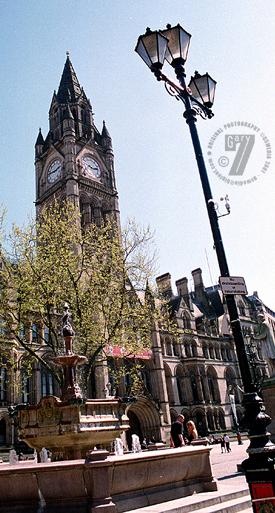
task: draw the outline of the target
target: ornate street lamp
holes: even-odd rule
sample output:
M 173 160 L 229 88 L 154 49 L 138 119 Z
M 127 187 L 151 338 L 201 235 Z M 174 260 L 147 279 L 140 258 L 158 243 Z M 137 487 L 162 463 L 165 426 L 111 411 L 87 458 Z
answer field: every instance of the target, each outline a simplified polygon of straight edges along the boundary
M 168 42 L 165 57 L 168 63 L 175 67 L 175 65 L 180 64 L 184 65 L 185 61 L 186 61 L 190 43 L 191 35 L 182 28 L 179 23 L 175 28 L 168 24 L 167 29 L 160 32 L 167 38 Z
M 168 40 L 165 36 L 164 36 L 158 31 L 152 32 L 148 27 L 145 34 L 140 36 L 135 49 L 140 56 L 151 70 L 154 71 L 161 69 L 164 63 Z
M 216 82 L 208 74 L 200 75 L 197 71 L 192 78 L 188 87 L 185 81 L 185 72 L 184 65 L 187 58 L 191 35 L 179 25 L 172 27 L 168 24 L 166 30 L 151 32 L 149 28 L 144 35 L 139 37 L 135 50 L 146 63 L 159 81 L 163 81 L 169 94 L 182 101 L 185 107 L 184 116 L 188 125 L 196 158 L 215 247 L 221 275 L 223 277 L 229 277 L 230 275 L 225 252 L 219 226 L 218 217 L 212 195 L 196 125 L 198 115 L 205 119 L 213 117 L 212 108 L 214 99 Z M 265 412 L 262 398 L 258 394 L 252 377 L 234 294 L 225 296 L 241 374 L 244 388 L 244 403 L 246 423 L 249 428 L 249 434 L 250 444 L 247 450 L 249 457 L 242 464 L 246 472 L 246 478 L 249 484 L 255 513 L 259 505 L 265 503 L 266 499 L 261 497 L 273 497 L 275 506 L 275 447 L 270 440 L 270 435 L 266 428 L 271 419 Z M 174 69 L 178 82 L 176 83 L 161 72 L 164 62 L 163 56 Z M 263 483 L 267 490 L 259 490 L 258 482 Z M 260 502 L 253 502 L 260 497 Z M 158 34 L 163 38 L 158 38 Z
M 189 84 L 189 88 L 193 97 L 198 101 L 202 103 L 205 107 L 211 108 L 214 102 L 215 91 L 216 85 L 216 81 L 212 79 L 208 73 L 201 75 L 196 71 L 193 78 L 192 76 Z

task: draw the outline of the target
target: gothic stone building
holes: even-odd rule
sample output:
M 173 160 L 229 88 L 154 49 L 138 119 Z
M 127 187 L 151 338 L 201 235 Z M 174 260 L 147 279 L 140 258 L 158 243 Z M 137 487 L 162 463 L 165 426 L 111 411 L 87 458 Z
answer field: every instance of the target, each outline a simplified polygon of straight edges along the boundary
M 177 322 L 180 336 L 177 340 L 169 333 L 160 332 L 156 329 L 152 334 L 152 353 L 143 360 L 143 372 L 144 390 L 127 408 L 132 433 L 137 433 L 140 437 L 168 441 L 171 421 L 180 413 L 195 421 L 201 435 L 231 429 L 235 422 L 228 394 L 229 385 L 233 389 L 236 403 L 235 416 L 240 420 L 242 413 L 241 403 L 242 385 L 234 345 L 230 330 L 225 302 L 218 287 L 204 288 L 200 268 L 193 271 L 194 291 L 189 291 L 186 277 L 176 282 L 177 294 L 173 293 L 169 273 L 157 278 L 157 284 L 161 293 L 169 299 L 172 314 Z M 79 82 L 68 55 L 58 90 L 54 92 L 49 111 L 49 131 L 44 139 L 40 130 L 35 145 L 36 198 L 37 211 L 54 197 L 58 199 L 69 198 L 79 207 L 83 224 L 94 222 L 99 225 L 107 216 L 112 216 L 120 223 L 118 200 L 115 178 L 112 140 L 104 122 L 101 131 L 95 126 L 91 104 Z M 275 314 L 264 305 L 255 294 L 250 297 L 237 297 L 239 311 L 244 333 L 257 342 L 253 357 L 254 369 L 262 379 L 269 371 L 274 372 L 274 340 Z M 13 444 L 15 435 L 13 422 L 8 413 L 8 407 L 21 402 L 37 403 L 42 396 L 58 393 L 51 375 L 36 364 L 32 377 L 22 378 L 23 388 L 19 393 L 14 386 L 15 378 L 6 368 L 0 368 L 0 444 Z M 108 366 L 112 364 L 111 357 L 109 362 L 100 362 L 95 370 L 93 388 L 96 397 L 103 397 L 111 393 Z M 28 329 L 29 342 L 35 343 L 42 326 L 30 325 Z M 124 396 L 128 383 L 121 383 L 119 393 Z M 260 334 L 259 325 L 265 328 Z

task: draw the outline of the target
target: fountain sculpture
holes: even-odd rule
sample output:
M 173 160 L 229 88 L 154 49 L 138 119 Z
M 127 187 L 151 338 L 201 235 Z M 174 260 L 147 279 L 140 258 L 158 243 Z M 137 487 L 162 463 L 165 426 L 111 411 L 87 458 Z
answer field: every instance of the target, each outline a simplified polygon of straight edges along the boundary
M 40 454 L 42 448 L 47 448 L 52 454 L 52 461 L 84 458 L 87 452 L 97 446 L 109 449 L 113 441 L 121 435 L 129 426 L 127 417 L 124 413 L 124 409 L 120 400 L 116 398 L 82 400 L 80 388 L 76 380 L 76 370 L 77 366 L 85 364 L 87 360 L 85 356 L 75 354 L 73 350 L 73 343 L 74 333 L 71 322 L 68 306 L 65 304 L 63 319 L 63 336 L 65 344 L 65 354 L 52 358 L 53 363 L 62 368 L 64 378 L 61 393 L 61 398 L 50 396 L 43 397 L 37 405 L 24 405 L 18 408 L 18 417 L 19 437 Z

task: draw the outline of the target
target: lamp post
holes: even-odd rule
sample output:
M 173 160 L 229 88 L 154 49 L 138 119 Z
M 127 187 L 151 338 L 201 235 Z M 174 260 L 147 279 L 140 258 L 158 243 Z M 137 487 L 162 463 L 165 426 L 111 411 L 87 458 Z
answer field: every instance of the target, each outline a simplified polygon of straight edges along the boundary
M 222 277 L 229 277 L 230 275 L 219 225 L 218 217 L 212 195 L 196 125 L 198 115 L 205 119 L 214 116 L 211 109 L 214 101 L 216 82 L 207 74 L 201 75 L 196 71 L 187 87 L 184 65 L 187 58 L 190 43 L 191 35 L 179 25 L 172 27 L 168 24 L 165 30 L 151 31 L 148 27 L 144 35 L 139 36 L 135 50 L 151 70 L 158 81 L 162 81 L 170 94 L 183 102 L 185 108 L 184 115 L 189 128 L 200 177 L 220 271 Z M 270 472 L 274 474 L 275 447 L 271 442 L 266 427 L 272 419 L 266 414 L 262 399 L 258 394 L 252 377 L 236 303 L 234 295 L 226 295 L 226 301 L 244 389 L 244 403 L 246 422 L 249 427 L 249 434 L 250 444 L 248 450 L 249 458 L 243 462 L 243 466 L 246 471 L 246 476 L 249 483 L 252 499 L 257 499 L 255 481 L 263 478 L 265 485 L 267 481 L 272 482 L 272 496 L 275 496 L 275 476 L 271 479 Z M 161 72 L 165 59 L 174 69 L 178 82 L 173 81 Z M 268 474 L 259 473 L 264 464 Z M 253 503 L 254 511 L 258 511 L 257 505 Z

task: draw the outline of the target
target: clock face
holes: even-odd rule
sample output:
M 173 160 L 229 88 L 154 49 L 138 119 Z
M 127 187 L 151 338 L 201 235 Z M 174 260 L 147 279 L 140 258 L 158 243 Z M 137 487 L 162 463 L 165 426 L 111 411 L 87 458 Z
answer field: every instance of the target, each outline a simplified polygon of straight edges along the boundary
M 48 169 L 47 177 L 49 183 L 54 183 L 61 175 L 61 162 L 59 159 L 55 159 L 50 165 Z
M 85 155 L 82 159 L 82 161 L 85 173 L 86 174 L 93 177 L 98 178 L 101 176 L 101 172 L 100 167 L 98 163 L 93 157 L 89 155 Z

